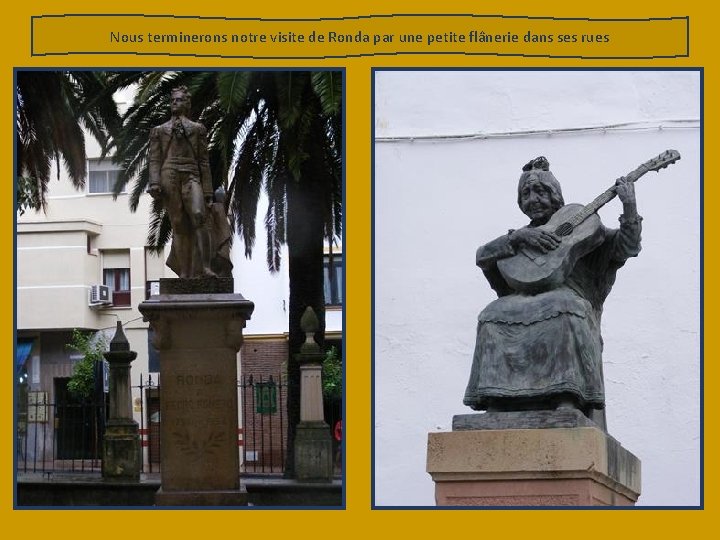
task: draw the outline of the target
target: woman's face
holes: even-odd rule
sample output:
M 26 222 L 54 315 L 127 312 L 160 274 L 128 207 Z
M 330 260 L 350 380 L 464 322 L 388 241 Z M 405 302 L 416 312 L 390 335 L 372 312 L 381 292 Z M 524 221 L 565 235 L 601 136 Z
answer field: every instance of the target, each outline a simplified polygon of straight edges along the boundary
M 554 211 L 552 203 L 551 192 L 550 188 L 546 184 L 542 183 L 537 175 L 531 175 L 526 180 L 520 190 L 520 208 L 532 221 L 537 222 L 544 223 L 553 215 Z

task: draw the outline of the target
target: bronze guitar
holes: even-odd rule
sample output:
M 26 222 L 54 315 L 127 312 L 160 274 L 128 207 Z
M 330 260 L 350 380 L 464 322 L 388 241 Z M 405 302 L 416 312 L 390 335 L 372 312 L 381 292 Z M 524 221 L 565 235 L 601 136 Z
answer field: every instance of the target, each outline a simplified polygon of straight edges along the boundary
M 497 266 L 503 277 L 513 289 L 521 292 L 534 293 L 555 288 L 563 284 L 579 259 L 597 247 L 603 240 L 603 230 L 597 211 L 616 196 L 614 185 L 586 206 L 579 204 L 568 204 L 559 209 L 541 229 L 551 232 L 562 239 L 560 245 L 554 250 L 544 253 L 537 249 L 524 246 L 514 256 L 498 260 Z M 668 150 L 646 162 L 625 176 L 630 181 L 634 182 L 648 172 L 653 171 L 657 172 L 680 159 L 680 154 L 675 150 Z

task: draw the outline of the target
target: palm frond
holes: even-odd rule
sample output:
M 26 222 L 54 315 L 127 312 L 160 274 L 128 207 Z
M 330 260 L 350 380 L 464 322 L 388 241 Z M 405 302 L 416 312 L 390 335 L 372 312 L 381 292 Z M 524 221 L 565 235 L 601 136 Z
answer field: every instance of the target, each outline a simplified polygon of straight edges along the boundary
M 234 115 L 236 111 L 244 107 L 247 100 L 248 87 L 252 77 L 252 72 L 248 71 L 225 71 L 219 73 L 217 79 L 217 84 L 219 103 L 221 108 L 228 115 Z
M 236 232 L 243 238 L 245 245 L 245 256 L 250 257 L 254 246 L 255 238 L 255 225 L 258 201 L 266 165 L 261 159 L 263 147 L 268 141 L 267 134 L 262 117 L 259 117 L 250 129 L 246 138 L 242 144 L 235 168 L 231 185 L 231 213 L 235 226 Z
M 16 78 L 16 93 L 17 105 L 16 126 L 18 139 L 17 158 L 17 171 L 19 177 L 26 176 L 35 178 L 40 184 L 38 192 L 40 206 L 44 207 L 52 161 L 64 163 L 73 186 L 80 188 L 85 184 L 86 164 L 83 131 L 79 125 L 76 111 L 78 100 L 82 97 L 77 95 L 75 88 L 65 73 L 57 71 L 18 71 Z
M 155 253 L 160 253 L 171 237 L 172 231 L 169 218 L 165 212 L 157 201 L 153 201 L 150 213 L 150 220 L 147 238 L 147 244 L 151 251 Z
M 265 218 L 265 224 L 267 235 L 267 241 L 266 258 L 269 270 L 273 272 L 278 272 L 281 264 L 281 248 L 286 242 L 286 187 L 288 180 L 288 174 L 281 160 L 273 160 L 267 172 L 265 188 L 268 199 L 268 207 Z
M 319 98 L 322 107 L 322 111 L 325 116 L 332 116 L 340 113 L 342 102 L 342 98 L 343 76 L 341 71 L 316 71 L 311 74 L 313 90 Z

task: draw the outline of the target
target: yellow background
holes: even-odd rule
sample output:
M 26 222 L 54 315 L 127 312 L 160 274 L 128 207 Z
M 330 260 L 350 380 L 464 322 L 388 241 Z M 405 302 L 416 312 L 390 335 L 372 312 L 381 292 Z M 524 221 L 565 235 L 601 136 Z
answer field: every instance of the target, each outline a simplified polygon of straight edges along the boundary
M 476 537 L 481 538 L 653 538 L 694 537 L 708 531 L 717 503 L 717 469 L 712 458 L 718 455 L 715 414 L 719 403 L 714 391 L 705 395 L 705 441 L 704 498 L 706 510 L 546 511 L 371 510 L 371 68 L 389 66 L 418 67 L 501 67 L 516 66 L 587 67 L 665 67 L 688 66 L 705 68 L 705 149 L 718 148 L 717 124 L 718 66 L 716 17 L 706 8 L 661 0 L 646 4 L 617 1 L 565 5 L 559 2 L 466 2 L 449 0 L 425 6 L 417 2 L 388 1 L 382 2 L 243 2 L 217 1 L 161 3 L 131 0 L 116 5 L 74 1 L 59 2 L 40 1 L 6 4 L 2 28 L 3 76 L 0 92 L 5 129 L 0 131 L 7 179 L 4 201 L 7 209 L 3 250 L 13 260 L 12 155 L 13 67 L 209 67 L 345 67 L 347 84 L 346 229 L 344 237 L 347 271 L 345 350 L 347 355 L 346 473 L 347 509 L 338 511 L 269 510 L 265 511 L 172 510 L 72 511 L 13 510 L 12 379 L 9 375 L 13 341 L 13 313 L 12 264 L 2 267 L 4 283 L 2 336 L 8 363 L 2 396 L 2 424 L 6 443 L 2 447 L 2 519 L 4 535 L 59 538 L 134 538 L 146 535 L 181 538 L 235 537 L 272 538 L 351 538 L 369 535 L 380 538 Z M 321 60 L 265 60 L 123 55 L 30 56 L 30 15 L 69 13 L 130 13 L 272 18 L 308 18 L 400 13 L 457 13 L 608 18 L 690 17 L 690 56 L 685 58 L 645 60 L 593 60 L 451 55 L 378 56 Z M 711 329 L 716 321 L 712 308 L 718 287 L 712 283 L 715 255 L 711 243 L 717 236 L 717 218 L 711 207 L 705 226 L 707 279 L 705 284 L 706 326 Z M 712 339 L 705 346 L 705 381 L 718 381 L 718 365 L 712 361 L 717 348 Z M 716 201 L 714 153 L 710 151 L 705 180 L 705 201 Z M 425 18 L 407 32 L 429 32 L 438 26 L 433 18 Z M 640 32 L 628 38 L 629 45 L 648 48 Z M 64 36 L 68 43 L 83 43 L 83 31 Z M 662 402 L 647 405 L 662 410 Z

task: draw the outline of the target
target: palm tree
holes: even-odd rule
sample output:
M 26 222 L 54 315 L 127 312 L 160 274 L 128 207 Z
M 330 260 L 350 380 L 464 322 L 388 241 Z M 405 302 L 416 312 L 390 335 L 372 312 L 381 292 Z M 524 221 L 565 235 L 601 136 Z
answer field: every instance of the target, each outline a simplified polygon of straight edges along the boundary
M 313 307 L 321 323 L 315 339 L 322 346 L 324 337 L 323 240 L 333 242 L 342 232 L 342 73 L 335 71 L 238 71 L 204 72 L 148 72 L 139 79 L 136 101 L 125 114 L 123 127 L 115 141 L 117 159 L 125 168 L 115 189 L 119 192 L 132 178 L 136 179 L 130 192 L 131 208 L 135 209 L 147 185 L 149 176 L 146 159 L 150 128 L 166 121 L 171 88 L 186 85 L 192 94 L 192 116 L 207 127 L 211 170 L 215 187 L 224 186 L 229 196 L 226 201 L 233 226 L 243 240 L 246 257 L 252 255 L 254 244 L 258 201 L 263 188 L 270 203 L 264 222 L 268 233 L 267 261 L 270 271 L 279 270 L 281 246 L 287 244 L 290 288 L 289 311 L 288 428 L 287 476 L 294 476 L 294 435 L 299 416 L 299 367 L 294 357 L 305 338 L 299 326 L 301 315 L 307 306 Z M 171 232 L 168 220 L 161 209 L 154 207 L 148 238 L 149 244 L 160 248 L 168 241 Z
M 109 136 L 120 124 L 120 116 L 113 95 L 121 78 L 112 83 L 108 79 L 108 74 L 95 71 L 18 71 L 16 75 L 16 97 L 17 101 L 16 118 L 16 178 L 17 210 L 24 214 L 26 208 L 46 209 L 46 198 L 53 160 L 57 165 L 57 174 L 60 175 L 60 161 L 62 161 L 73 185 L 78 189 L 83 189 L 86 176 L 85 129 L 97 139 L 104 151 L 108 148 Z

